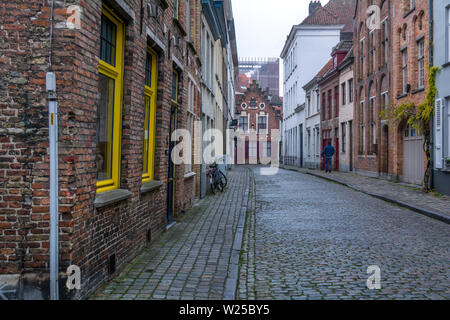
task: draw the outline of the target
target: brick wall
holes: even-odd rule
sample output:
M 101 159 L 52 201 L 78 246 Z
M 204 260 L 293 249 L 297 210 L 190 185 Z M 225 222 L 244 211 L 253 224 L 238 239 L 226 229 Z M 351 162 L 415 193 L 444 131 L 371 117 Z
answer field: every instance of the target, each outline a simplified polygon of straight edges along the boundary
M 187 71 L 199 83 L 199 30 L 195 31 L 196 42 L 190 47 L 182 40 L 180 49 L 174 49 L 173 34 L 182 36 L 186 27 L 185 2 L 181 1 L 179 24 L 173 20 L 173 2 L 169 1 L 160 23 L 147 15 L 147 10 L 141 15 L 141 1 L 135 0 L 105 1 L 125 23 L 125 64 L 122 115 L 120 177 L 120 188 L 131 191 L 131 198 L 97 209 L 93 206 L 96 195 L 96 147 L 95 128 L 98 99 L 98 68 L 101 12 L 102 0 L 84 1 L 55 2 L 55 23 L 53 43 L 53 69 L 56 73 L 59 110 L 59 184 L 60 231 L 60 269 L 63 273 L 70 264 L 80 265 L 82 272 L 82 291 L 67 295 L 73 298 L 84 297 L 108 279 L 108 260 L 112 254 L 116 256 L 116 270 L 132 258 L 148 241 L 156 239 L 165 230 L 167 189 L 170 105 L 173 63 L 172 54 L 180 61 L 180 105 L 178 111 L 178 128 L 186 128 L 187 92 Z M 45 89 L 45 76 L 48 66 L 50 5 L 46 2 L 29 2 L 13 0 L 0 7 L 0 72 L 5 75 L 0 82 L 0 274 L 48 274 L 49 222 L 49 203 L 48 113 Z M 144 106 L 143 92 L 146 46 L 150 44 L 158 54 L 158 69 L 155 170 L 155 179 L 164 183 L 161 187 L 147 193 L 141 193 L 142 153 Z M 192 205 L 196 193 L 195 182 L 197 178 L 184 180 L 184 166 L 176 166 L 176 217 Z M 80 29 L 68 29 L 64 22 L 70 14 L 67 10 L 68 5 L 79 5 L 82 9 Z M 194 113 L 199 116 L 201 101 L 197 98 Z M 160 0 L 147 0 L 143 3 L 161 4 Z M 196 18 L 200 18 L 200 2 L 197 3 Z

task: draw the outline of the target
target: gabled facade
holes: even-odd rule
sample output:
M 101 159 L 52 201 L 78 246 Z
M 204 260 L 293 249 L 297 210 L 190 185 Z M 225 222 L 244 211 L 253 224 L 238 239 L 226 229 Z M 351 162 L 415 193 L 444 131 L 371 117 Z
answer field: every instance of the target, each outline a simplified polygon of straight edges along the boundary
M 263 158 L 272 158 L 272 152 L 278 152 L 279 141 L 279 137 L 272 136 L 272 130 L 280 130 L 281 111 L 279 108 L 279 103 L 275 100 L 270 99 L 269 92 L 261 89 L 255 79 L 243 94 L 239 94 L 236 98 L 236 115 L 239 116 L 238 125 L 238 129 L 235 133 L 234 146 L 235 151 L 234 156 L 234 163 L 239 164 L 255 164 L 264 163 Z

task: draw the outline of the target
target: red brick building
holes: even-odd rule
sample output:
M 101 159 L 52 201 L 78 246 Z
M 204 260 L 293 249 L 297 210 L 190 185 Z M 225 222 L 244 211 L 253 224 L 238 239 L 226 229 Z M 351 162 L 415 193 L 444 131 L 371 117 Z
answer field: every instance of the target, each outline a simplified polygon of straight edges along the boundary
M 56 76 L 56 95 L 59 106 L 59 264 L 62 278 L 69 264 L 81 267 L 82 287 L 80 291 L 65 292 L 64 281 L 60 281 L 61 297 L 84 298 L 98 287 L 148 243 L 157 238 L 183 211 L 191 206 L 198 190 L 195 186 L 200 167 L 171 164 L 169 156 L 174 144 L 169 135 L 177 127 L 193 130 L 193 120 L 200 116 L 200 17 L 201 5 L 199 1 L 134 0 L 54 1 L 53 39 L 50 47 L 51 1 L 31 1 L 11 0 L 3 3 L 0 9 L 0 71 L 3 76 L 0 83 L 0 277 L 6 274 L 17 277 L 24 286 L 18 297 L 48 297 L 49 248 L 49 178 L 48 105 L 46 89 L 46 72 L 53 70 Z
M 354 132 L 355 171 L 370 176 L 387 178 L 421 185 L 424 171 L 423 137 L 412 128 L 392 119 L 388 120 L 382 117 L 383 113 L 392 114 L 392 110 L 400 104 L 413 102 L 417 104 L 424 100 L 426 87 L 427 69 L 429 58 L 429 16 L 428 1 L 411 1 L 407 0 L 397 1 L 377 1 L 358 1 L 355 15 L 354 36 L 355 69 Z M 379 29 L 367 25 L 367 9 L 369 5 L 376 5 L 380 8 Z
M 272 152 L 278 152 L 279 138 L 272 138 L 272 130 L 280 130 L 281 111 L 279 107 L 282 101 L 273 96 L 269 96 L 269 92 L 261 89 L 256 81 L 253 81 L 244 93 L 236 96 L 236 111 L 238 115 L 238 129 L 235 133 L 235 145 L 234 162 L 238 164 L 256 164 L 260 163 L 269 164 L 262 159 L 272 157 Z
M 339 133 L 340 123 L 339 119 L 340 97 L 340 92 L 339 65 L 346 56 L 352 45 L 352 41 L 346 40 L 341 40 L 333 49 L 331 54 L 332 58 L 318 75 L 323 74 L 322 78 L 318 82 L 321 99 L 321 125 L 322 151 L 325 146 L 330 141 L 337 151 L 339 150 Z M 336 152 L 332 165 L 334 170 L 339 170 L 339 152 Z M 324 169 L 324 165 L 323 163 L 322 169 Z
M 427 85 L 429 58 L 429 24 L 429 1 L 423 0 L 414 1 L 392 1 L 392 11 L 397 13 L 392 18 L 392 57 L 393 61 L 392 72 L 392 97 L 394 108 L 402 104 L 414 103 L 416 106 L 425 100 Z M 426 159 L 423 149 L 423 135 L 404 123 L 395 123 L 390 132 L 390 141 L 394 141 L 392 151 L 393 161 L 390 168 L 390 173 L 396 176 L 401 181 L 414 184 L 422 184 L 426 163 Z
M 370 29 L 367 25 L 367 9 L 369 4 L 365 1 L 357 1 L 354 36 L 355 71 L 354 126 L 354 170 L 362 174 L 378 177 L 386 177 L 392 164 L 388 164 L 393 155 L 388 122 L 381 119 L 380 112 L 389 107 L 391 99 L 391 45 L 391 5 L 392 1 L 373 1 L 373 4 L 380 7 L 380 29 Z

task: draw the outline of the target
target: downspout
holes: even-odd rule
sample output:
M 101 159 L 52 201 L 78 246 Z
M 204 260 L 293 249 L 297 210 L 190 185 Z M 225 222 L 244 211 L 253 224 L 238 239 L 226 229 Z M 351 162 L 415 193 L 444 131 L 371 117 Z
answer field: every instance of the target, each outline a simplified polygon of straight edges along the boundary
M 434 23 L 433 18 L 433 0 L 429 0 L 429 61 L 430 69 L 433 65 L 433 48 L 434 44 L 433 27 Z M 431 116 L 430 119 L 430 161 L 431 170 L 430 179 L 430 188 L 434 190 L 434 133 L 434 117 Z
M 58 261 L 58 223 L 59 219 L 58 210 L 58 110 L 56 94 L 56 78 L 54 73 L 52 70 L 52 54 L 53 34 L 54 12 L 54 0 L 51 0 L 50 30 L 49 41 L 49 71 L 46 75 L 46 90 L 48 94 L 49 138 L 50 174 L 50 189 L 49 193 L 50 203 L 50 262 L 50 300 L 59 300 L 58 272 L 59 268 Z

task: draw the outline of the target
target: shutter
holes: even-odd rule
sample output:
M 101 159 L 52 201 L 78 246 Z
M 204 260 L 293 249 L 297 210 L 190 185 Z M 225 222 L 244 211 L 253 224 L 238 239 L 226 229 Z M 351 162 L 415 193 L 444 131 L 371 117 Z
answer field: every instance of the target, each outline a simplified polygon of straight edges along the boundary
M 435 166 L 438 170 L 443 168 L 443 153 L 442 146 L 443 142 L 442 123 L 442 105 L 443 100 L 441 99 L 437 99 L 435 103 L 435 122 L 434 120 L 435 128 Z

